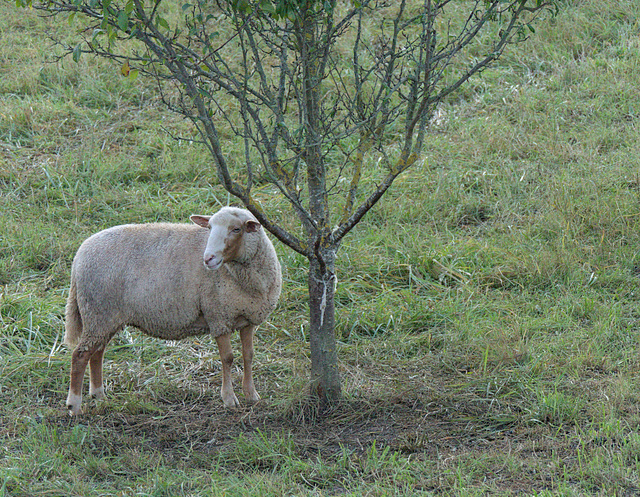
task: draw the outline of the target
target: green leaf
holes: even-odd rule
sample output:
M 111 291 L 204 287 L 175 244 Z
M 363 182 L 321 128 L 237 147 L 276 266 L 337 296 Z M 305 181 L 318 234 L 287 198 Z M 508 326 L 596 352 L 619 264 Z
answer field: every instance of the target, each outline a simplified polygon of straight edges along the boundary
M 164 28 L 168 30 L 170 29 L 169 22 L 168 24 L 167 20 L 159 16 L 157 16 L 156 19 L 156 25 L 160 27 Z
M 72 52 L 72 57 L 75 62 L 78 62 L 82 53 L 81 49 L 81 45 L 79 42 L 74 48 Z
M 92 36 L 92 42 L 95 44 L 98 38 L 98 37 L 105 34 L 105 32 L 103 29 L 99 28 L 95 28 L 93 31 Z
M 128 16 L 125 11 L 121 10 L 118 14 L 117 22 L 118 26 L 122 31 L 126 31 L 128 28 L 129 20 Z
M 241 12 L 247 14 L 251 12 L 251 7 L 248 1 L 246 0 L 232 0 L 230 3 L 232 8 L 238 12 Z
M 270 0 L 261 0 L 260 5 L 260 9 L 264 12 L 270 15 L 272 15 L 276 14 L 276 9 L 275 7 Z
M 201 95 L 206 97 L 210 99 L 213 99 L 213 97 L 210 92 L 206 90 L 203 88 L 198 88 L 198 91 Z

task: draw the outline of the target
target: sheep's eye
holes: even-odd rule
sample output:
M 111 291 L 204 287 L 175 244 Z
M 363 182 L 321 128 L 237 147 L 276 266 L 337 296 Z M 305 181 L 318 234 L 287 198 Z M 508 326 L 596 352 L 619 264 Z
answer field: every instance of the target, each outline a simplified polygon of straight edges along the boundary
M 238 233 L 242 230 L 238 227 L 234 228 L 231 230 L 233 234 L 234 233 Z

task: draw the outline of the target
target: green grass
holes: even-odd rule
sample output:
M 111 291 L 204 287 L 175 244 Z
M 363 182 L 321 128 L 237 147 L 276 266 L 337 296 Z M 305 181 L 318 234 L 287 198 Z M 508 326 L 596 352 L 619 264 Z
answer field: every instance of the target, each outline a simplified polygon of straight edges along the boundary
M 186 122 L 164 110 L 152 85 L 142 79 L 132 82 L 119 76 L 119 68 L 91 58 L 53 64 L 46 32 L 73 39 L 66 20 L 41 19 L 8 3 L 0 7 L 0 484 L 0 496 L 80 495 L 198 496 L 219 495 L 535 495 L 539 496 L 630 495 L 640 492 L 640 308 L 640 91 L 640 23 L 635 2 L 582 2 L 565 2 L 557 18 L 539 26 L 529 42 L 514 49 L 442 107 L 427 142 L 426 160 L 407 172 L 345 241 L 338 258 L 337 329 L 345 402 L 321 417 L 305 400 L 309 360 L 305 259 L 277 244 L 286 283 L 277 311 L 259 331 L 255 362 L 257 386 L 264 400 L 256 406 L 224 411 L 218 393 L 222 376 L 214 342 L 205 337 L 177 343 L 156 341 L 130 329 L 115 338 L 105 357 L 108 401 L 88 403 L 80 419 L 69 420 L 64 407 L 69 374 L 69 353 L 61 343 L 71 260 L 82 239 L 105 227 L 129 222 L 186 221 L 189 214 L 211 212 L 230 200 L 217 182 L 207 152 L 188 139 L 194 135 Z M 282 208 L 266 189 L 256 196 L 268 210 Z M 234 373 L 238 391 L 240 369 Z

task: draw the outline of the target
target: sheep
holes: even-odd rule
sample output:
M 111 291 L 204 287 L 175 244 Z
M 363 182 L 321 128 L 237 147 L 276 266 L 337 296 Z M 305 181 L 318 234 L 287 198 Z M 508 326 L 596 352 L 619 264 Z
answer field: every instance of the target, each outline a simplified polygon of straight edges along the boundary
M 236 329 L 240 332 L 244 370 L 242 387 L 248 402 L 257 402 L 260 398 L 253 383 L 252 368 L 254 331 L 271 313 L 276 306 L 282 287 L 281 267 L 274 248 L 257 219 L 247 210 L 231 207 L 224 207 L 212 216 L 191 215 L 190 219 L 196 225 L 160 223 L 116 226 L 94 234 L 82 243 L 72 263 L 70 291 L 66 307 L 65 342 L 72 349 L 70 385 L 66 403 L 71 417 L 81 413 L 83 377 L 88 364 L 90 368 L 90 395 L 98 399 L 105 398 L 102 374 L 103 354 L 111 338 L 128 324 L 151 336 L 171 340 L 209 333 L 215 336 L 222 364 L 222 380 L 221 395 L 224 405 L 229 408 L 239 405 L 231 380 L 232 352 L 229 334 Z

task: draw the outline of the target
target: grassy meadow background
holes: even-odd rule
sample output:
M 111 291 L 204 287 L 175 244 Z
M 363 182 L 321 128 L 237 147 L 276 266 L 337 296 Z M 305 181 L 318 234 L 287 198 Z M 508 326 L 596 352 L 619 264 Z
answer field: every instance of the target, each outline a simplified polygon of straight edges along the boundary
M 105 403 L 85 402 L 84 415 L 70 420 L 65 409 L 70 354 L 61 343 L 71 260 L 81 241 L 101 228 L 131 222 L 186 221 L 191 213 L 210 213 L 231 200 L 219 185 L 205 150 L 189 141 L 190 125 L 164 109 L 149 81 L 123 79 L 117 67 L 90 57 L 54 63 L 47 33 L 75 44 L 73 30 L 64 19 L 42 19 L 5 1 L 0 6 L 0 469 L 0 496 L 449 495 L 627 496 L 640 494 L 640 24 L 636 1 L 567 0 L 556 19 L 539 25 L 529 41 L 509 50 L 497 64 L 470 82 L 439 110 L 427 141 L 426 160 L 401 177 L 388 195 L 346 239 L 338 259 L 338 340 L 345 404 L 317 419 L 304 405 L 309 365 L 305 261 L 277 242 L 286 280 L 279 308 L 257 334 L 255 375 L 262 402 L 227 412 L 218 398 L 221 376 L 215 342 L 205 337 L 177 343 L 157 341 L 128 329 L 112 342 L 104 361 L 108 398 Z M 284 208 L 266 193 L 258 198 L 267 210 Z M 239 391 L 240 367 L 233 373 Z

